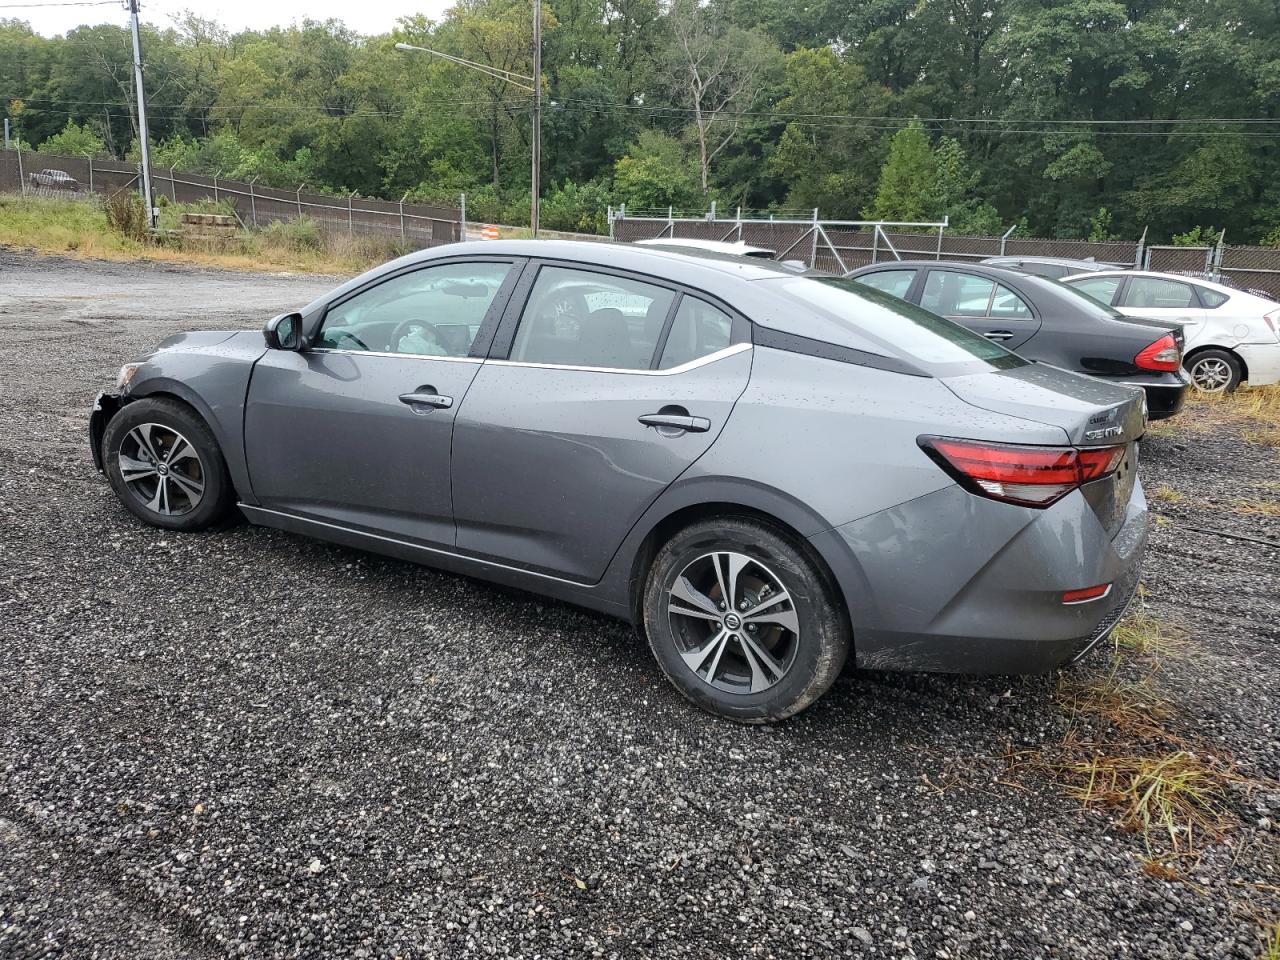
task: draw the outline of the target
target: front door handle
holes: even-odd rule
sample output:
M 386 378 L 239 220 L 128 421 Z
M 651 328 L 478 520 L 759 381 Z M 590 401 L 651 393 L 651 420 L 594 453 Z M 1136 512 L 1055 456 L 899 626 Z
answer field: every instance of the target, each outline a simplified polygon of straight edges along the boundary
M 415 412 L 429 412 L 419 409 L 425 407 L 439 409 L 447 409 L 453 405 L 453 398 L 439 394 L 429 387 L 420 387 L 417 391 L 399 395 L 399 400 L 415 409 Z
M 995 330 L 984 333 L 985 338 L 995 341 L 1002 341 L 1012 339 L 1014 335 L 1011 331 L 1005 330 Z
M 687 415 L 657 413 L 643 415 L 638 418 L 639 423 L 649 426 L 694 432 L 706 432 L 710 429 L 711 423 L 707 418 Z

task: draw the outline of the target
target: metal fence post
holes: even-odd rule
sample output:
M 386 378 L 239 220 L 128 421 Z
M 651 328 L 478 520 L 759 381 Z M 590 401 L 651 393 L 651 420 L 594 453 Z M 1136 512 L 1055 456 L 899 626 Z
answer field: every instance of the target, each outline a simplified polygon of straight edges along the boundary
M 1148 227 L 1144 225 L 1144 229 L 1139 239 L 1135 250 L 1134 265 L 1135 269 L 1145 269 L 1144 250 Z
M 942 259 L 943 237 L 944 231 L 949 221 L 949 216 L 944 215 L 944 219 L 938 228 L 937 250 L 935 259 L 940 261 Z
M 736 209 L 737 235 L 738 242 L 743 242 L 742 210 L 740 204 Z
M 819 209 L 815 207 L 812 212 L 812 217 L 813 225 L 811 228 L 811 246 L 808 266 L 812 267 L 816 267 L 817 242 L 818 237 L 817 226 L 819 213 Z
M 22 162 L 22 145 L 21 136 L 18 135 L 16 144 L 17 148 L 17 156 L 18 174 L 20 185 L 20 194 L 26 196 L 26 182 Z
M 460 208 L 459 241 L 466 241 L 467 237 L 466 224 L 467 220 L 466 211 L 466 196 L 464 191 L 460 195 Z M 609 224 L 612 237 L 612 224 L 611 207 Z
M 352 199 L 355 194 L 354 190 L 348 197 L 348 222 L 349 236 L 353 236 L 353 220 Z
M 717 217 L 717 205 L 715 200 L 712 200 L 710 208 L 710 221 L 714 222 Z
M 399 214 L 402 243 L 407 239 L 405 223 L 404 206 L 404 201 L 408 194 L 407 190 L 399 202 Z
M 176 165 L 171 165 L 170 171 L 171 191 L 171 197 L 174 203 L 177 203 L 176 182 Z
M 248 189 L 251 206 L 251 222 L 253 227 L 257 228 L 256 211 L 256 199 L 254 191 L 254 185 L 259 177 L 255 176 L 248 184 Z
M 219 172 L 214 172 L 213 179 L 213 195 L 214 203 L 215 205 L 219 202 L 218 189 L 218 178 Z
M 871 260 L 873 264 L 878 262 L 878 246 L 881 229 L 881 225 L 877 223 L 873 229 L 873 239 L 871 255 Z
M 93 159 L 92 154 L 86 154 L 86 157 L 88 165 L 88 185 L 90 193 L 95 192 L 94 181 Z
M 1017 224 L 1015 222 L 1002 236 L 1000 242 L 999 255 L 1004 256 L 1006 252 L 1006 245 L 1007 241 L 1017 228 Z

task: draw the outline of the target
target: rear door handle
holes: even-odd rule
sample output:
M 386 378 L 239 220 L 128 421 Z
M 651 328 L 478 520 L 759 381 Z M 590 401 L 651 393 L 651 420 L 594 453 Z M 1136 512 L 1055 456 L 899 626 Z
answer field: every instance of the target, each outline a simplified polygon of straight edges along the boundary
M 663 428 L 669 428 L 693 432 L 705 432 L 709 430 L 711 425 L 709 420 L 702 417 L 683 415 L 657 413 L 639 416 L 638 420 L 642 425 Z
M 453 398 L 419 388 L 418 391 L 399 395 L 399 401 L 414 408 L 427 407 L 439 409 L 447 409 L 453 405 Z
M 1014 335 L 1011 331 L 1005 330 L 995 330 L 984 333 L 984 336 L 988 339 L 995 341 L 1002 341 L 1012 339 Z

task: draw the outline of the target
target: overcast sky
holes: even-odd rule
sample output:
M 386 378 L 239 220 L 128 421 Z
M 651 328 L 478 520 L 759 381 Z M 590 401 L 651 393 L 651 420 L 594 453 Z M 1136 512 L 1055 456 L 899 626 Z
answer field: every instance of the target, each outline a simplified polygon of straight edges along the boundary
M 399 17 L 421 12 L 435 20 L 452 4 L 452 0 L 332 0 L 219 0 L 215 3 L 197 5 L 179 0 L 148 3 L 143 0 L 140 7 L 144 21 L 162 28 L 174 26 L 174 18 L 187 8 L 197 9 L 201 16 L 215 19 L 233 31 L 249 28 L 260 29 L 276 25 L 286 26 L 307 18 L 318 20 L 337 18 L 358 32 L 367 34 L 384 33 L 391 29 Z M 128 23 L 128 14 L 122 3 L 106 3 L 99 5 L 55 7 L 12 8 L 0 11 L 0 17 L 11 17 L 29 22 L 36 31 L 47 36 L 56 36 L 82 24 L 113 23 L 123 25 Z

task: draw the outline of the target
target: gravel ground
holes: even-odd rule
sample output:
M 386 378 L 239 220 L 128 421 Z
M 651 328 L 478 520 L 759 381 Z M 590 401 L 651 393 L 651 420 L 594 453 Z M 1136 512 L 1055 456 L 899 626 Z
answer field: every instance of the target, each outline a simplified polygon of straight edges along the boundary
M 0 957 L 576 957 L 1259 957 L 1262 919 L 1276 909 L 1278 795 L 1265 789 L 1231 795 L 1240 824 L 1225 843 L 1210 845 L 1185 882 L 1158 881 L 1140 870 L 1147 848 L 1032 770 L 1008 768 L 1009 750 L 1053 750 L 1070 728 L 1051 677 L 1010 679 L 852 673 L 802 717 L 772 729 L 743 728 L 700 714 L 673 691 L 626 625 L 477 582 L 245 525 L 209 535 L 175 536 L 136 523 L 93 470 L 85 440 L 88 405 L 121 363 L 180 329 L 249 327 L 332 286 L 330 279 L 53 260 L 0 252 L 0 645 Z M 1275 496 L 1275 453 L 1230 433 L 1154 439 L 1144 450 L 1146 480 L 1184 493 L 1155 532 L 1146 575 L 1152 613 L 1189 628 L 1192 642 L 1159 676 L 1179 730 L 1235 757 L 1250 776 L 1280 777 L 1277 722 L 1280 548 L 1189 530 L 1193 525 L 1280 544 L 1280 520 L 1230 512 L 1235 496 Z M 1109 657 L 1100 651 L 1082 670 L 1105 673 Z

